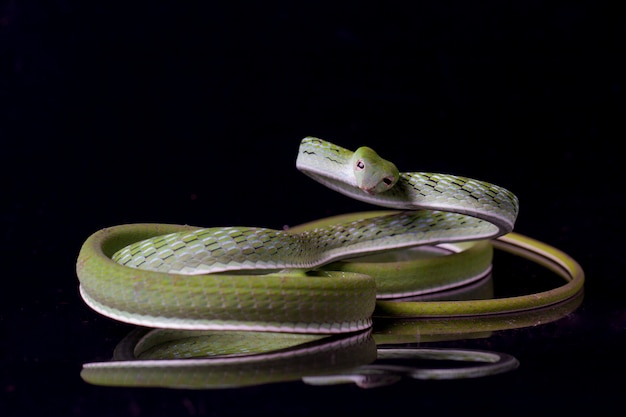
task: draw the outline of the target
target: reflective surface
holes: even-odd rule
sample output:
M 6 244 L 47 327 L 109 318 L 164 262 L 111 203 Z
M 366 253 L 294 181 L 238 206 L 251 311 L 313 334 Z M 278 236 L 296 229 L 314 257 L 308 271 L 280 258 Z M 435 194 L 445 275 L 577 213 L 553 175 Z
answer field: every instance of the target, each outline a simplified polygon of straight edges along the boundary
M 0 303 L 0 415 L 4 417 L 59 416 L 232 416 L 407 415 L 614 415 L 623 409 L 623 379 L 626 372 L 626 293 L 623 214 L 626 208 L 623 180 L 623 155 L 614 145 L 623 141 L 624 88 L 623 43 L 624 13 L 601 2 L 456 2 L 356 3 L 316 2 L 315 6 L 291 2 L 249 4 L 163 1 L 158 4 L 62 0 L 7 1 L 0 5 L 0 169 L 3 181 L 0 209 L 2 256 Z M 281 228 L 332 215 L 371 209 L 314 184 L 293 167 L 300 138 L 314 134 L 346 147 L 370 146 L 405 171 L 445 172 L 477 178 L 507 187 L 521 199 L 515 231 L 556 247 L 576 259 L 585 271 L 584 295 L 537 311 L 481 317 L 399 320 L 377 319 L 370 336 L 337 363 L 342 368 L 288 374 L 284 369 L 272 373 L 272 363 L 259 361 L 258 379 L 242 387 L 201 389 L 103 386 L 86 382 L 81 375 L 85 364 L 110 361 L 118 344 L 135 329 L 94 314 L 80 299 L 74 265 L 81 243 L 94 231 L 117 224 L 151 222 L 215 226 L 239 225 Z M 559 275 L 520 256 L 496 250 L 491 280 L 483 283 L 495 299 L 547 291 L 564 283 Z M 410 369 L 449 369 L 498 364 L 495 356 L 485 356 L 486 362 L 379 356 L 384 349 L 479 351 L 514 357 L 517 367 L 478 377 L 439 380 L 417 379 Z M 333 359 L 332 346 L 317 353 L 320 363 Z M 300 364 L 316 366 L 303 351 Z M 359 346 L 367 346 L 367 356 L 358 357 Z
M 573 295 L 540 307 L 541 295 L 554 290 L 550 288 L 539 292 L 521 295 L 530 296 L 533 303 L 523 311 L 432 317 L 393 318 L 375 315 L 375 327 L 364 332 L 334 336 L 235 331 L 195 331 L 136 328 L 118 343 L 110 361 L 85 363 L 81 374 L 82 380 L 95 385 L 122 387 L 153 387 L 183 389 L 209 389 L 234 388 L 280 382 L 301 381 L 314 385 L 332 385 L 351 382 L 362 388 L 372 388 L 394 383 L 403 378 L 428 379 L 459 379 L 489 376 L 516 369 L 520 362 L 507 353 L 441 347 L 436 349 L 419 347 L 420 343 L 468 338 L 489 338 L 494 331 L 527 327 L 558 320 L 575 311 L 583 300 L 583 290 L 576 290 Z M 541 276 L 552 279 L 550 271 L 558 271 L 564 281 L 557 284 L 556 288 L 565 288 L 577 282 L 582 285 L 585 276 L 579 265 L 565 254 L 551 247 L 542 252 L 542 244 L 517 235 L 511 235 L 495 246 L 510 252 L 522 254 L 525 260 L 533 260 L 546 269 Z M 441 291 L 436 301 L 433 294 L 391 301 L 402 305 L 449 302 L 453 300 L 473 306 L 479 300 L 494 300 L 493 275 L 489 274 L 479 281 L 460 288 Z M 448 362 L 442 367 L 427 367 L 419 363 L 425 360 Z M 504 282 L 513 275 L 499 267 Z M 568 263 L 572 268 L 563 271 L 558 267 Z M 535 246 L 523 247 L 525 242 L 532 242 Z M 554 259 L 546 260 L 546 255 L 555 255 Z

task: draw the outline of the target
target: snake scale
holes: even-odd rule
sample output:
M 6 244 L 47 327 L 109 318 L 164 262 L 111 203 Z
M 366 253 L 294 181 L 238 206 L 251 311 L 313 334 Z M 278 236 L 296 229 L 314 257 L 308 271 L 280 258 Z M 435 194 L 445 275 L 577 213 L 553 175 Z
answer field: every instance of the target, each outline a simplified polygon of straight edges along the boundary
M 188 329 L 218 329 L 271 331 L 305 333 L 339 333 L 369 328 L 376 301 L 377 283 L 368 273 L 331 269 L 335 262 L 406 248 L 460 245 L 448 259 L 470 252 L 475 242 L 486 242 L 512 231 L 518 212 L 518 198 L 505 188 L 486 182 L 454 175 L 416 172 L 399 172 L 394 164 L 382 158 L 372 148 L 362 147 L 353 152 L 319 138 L 307 137 L 301 141 L 296 163 L 299 170 L 327 187 L 358 200 L 393 210 L 368 215 L 358 213 L 289 230 L 246 227 L 223 227 L 203 228 L 183 225 L 140 223 L 115 226 L 97 231 L 85 241 L 78 256 L 77 270 L 82 298 L 91 308 L 108 317 L 143 326 Z M 450 269 L 460 274 L 490 257 L 458 256 Z M 430 265 L 420 273 L 429 274 Z M 405 289 L 402 294 L 410 294 L 412 289 Z

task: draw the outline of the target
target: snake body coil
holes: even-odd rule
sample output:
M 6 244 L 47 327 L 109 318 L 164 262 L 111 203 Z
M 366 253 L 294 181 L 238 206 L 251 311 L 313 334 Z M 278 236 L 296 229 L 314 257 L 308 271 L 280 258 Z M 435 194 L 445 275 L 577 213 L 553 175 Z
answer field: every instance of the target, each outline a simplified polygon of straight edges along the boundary
M 353 152 L 319 139 L 309 137 L 302 140 L 296 163 L 298 169 L 328 187 L 356 199 L 380 206 L 402 210 L 374 216 L 358 216 L 328 225 L 285 231 L 249 227 L 201 228 L 175 225 L 141 224 L 116 226 L 96 232 L 83 245 L 77 263 L 82 298 L 93 309 L 112 318 L 145 326 L 196 329 L 236 329 L 331 333 L 353 331 L 369 327 L 376 297 L 376 284 L 370 275 L 350 272 L 315 270 L 332 262 L 393 249 L 492 239 L 512 231 L 518 210 L 517 197 L 504 188 L 485 182 L 457 176 L 429 173 L 400 173 L 392 163 L 381 158 L 370 148 L 363 147 Z M 489 257 L 466 257 L 455 268 L 461 271 Z

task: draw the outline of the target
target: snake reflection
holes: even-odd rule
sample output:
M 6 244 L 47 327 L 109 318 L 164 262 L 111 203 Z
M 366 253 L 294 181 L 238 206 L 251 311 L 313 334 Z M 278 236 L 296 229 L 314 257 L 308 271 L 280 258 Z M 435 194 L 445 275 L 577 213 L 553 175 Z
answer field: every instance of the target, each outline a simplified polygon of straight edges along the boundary
M 517 359 L 507 353 L 476 350 L 414 347 L 410 344 L 468 337 L 489 337 L 493 331 L 539 324 L 560 318 L 577 308 L 582 298 L 584 274 L 577 262 L 557 249 L 528 237 L 514 233 L 510 232 L 491 240 L 477 240 L 467 244 L 460 242 L 423 246 L 420 250 L 406 249 L 398 252 L 320 266 L 319 274 L 358 274 L 361 266 L 382 276 L 393 270 L 412 279 L 416 269 L 425 264 L 428 272 L 435 271 L 438 260 L 456 272 L 471 264 L 477 267 L 469 272 L 469 279 L 457 275 L 449 287 L 436 280 L 432 287 L 426 287 L 411 294 L 433 293 L 474 283 L 477 291 L 470 299 L 456 298 L 446 301 L 394 300 L 400 293 L 381 290 L 375 302 L 373 330 L 364 320 L 362 327 L 316 328 L 297 324 L 292 334 L 283 327 L 277 327 L 279 333 L 272 333 L 272 327 L 264 322 L 260 333 L 245 321 L 240 329 L 220 325 L 203 330 L 179 329 L 156 329 L 138 328 L 119 343 L 111 361 L 85 364 L 80 376 L 87 382 L 99 385 L 126 386 L 142 386 L 197 389 L 238 387 L 284 381 L 300 380 L 312 385 L 321 385 L 352 382 L 365 389 L 394 383 L 403 378 L 432 379 L 475 378 L 514 370 L 519 364 Z M 490 282 L 492 247 L 515 254 L 544 266 L 565 279 L 565 284 L 544 292 L 513 297 L 493 298 Z M 95 242 L 94 261 L 109 263 L 112 247 L 104 248 L 112 242 L 105 240 Z M 420 367 L 418 361 L 460 361 L 460 367 Z M 91 256 L 87 250 L 79 256 L 78 269 L 82 284 L 85 277 L 81 272 Z M 511 227 L 510 218 L 496 214 L 490 221 L 499 227 Z M 116 244 L 129 240 L 122 227 L 117 231 Z M 82 294 L 89 305 L 100 312 L 97 302 L 88 297 L 81 286 Z M 434 257 L 415 256 L 430 248 L 437 253 Z M 382 186 L 393 186 L 394 180 L 383 177 Z M 160 231 L 177 230 L 175 226 L 161 225 Z M 135 238 L 140 226 L 133 225 L 130 237 Z M 401 268 L 405 263 L 398 255 L 408 256 L 408 269 Z M 146 225 L 145 235 L 154 233 L 153 225 Z M 133 324 L 127 317 L 104 314 Z M 137 324 L 149 326 L 151 321 L 137 320 Z M 383 288 L 385 284 L 377 281 L 374 286 Z M 367 225 L 365 214 L 358 214 Z M 363 188 L 364 192 L 369 195 L 370 188 Z M 338 187 L 331 180 L 330 187 Z M 303 225 L 302 231 L 311 225 Z
M 117 345 L 112 361 L 85 364 L 81 373 L 83 380 L 94 385 L 126 387 L 158 387 L 176 389 L 221 389 L 300 381 L 310 385 L 324 385 L 352 383 L 361 388 L 374 388 L 396 383 L 404 379 L 453 379 L 485 377 L 515 370 L 519 365 L 519 361 L 508 353 L 480 350 L 438 347 L 414 347 L 415 342 L 425 343 L 464 338 L 488 338 L 495 331 L 525 327 L 558 320 L 575 310 L 583 299 L 581 294 L 556 305 L 506 316 L 494 315 L 477 318 L 455 318 L 400 320 L 375 320 L 373 329 L 349 335 L 315 335 L 291 334 L 289 340 L 283 339 L 284 333 L 221 331 L 194 331 L 136 328 Z M 264 344 L 264 350 L 251 353 L 259 344 Z M 274 346 L 266 344 L 270 339 Z
M 499 314 L 414 318 L 376 317 L 373 329 L 348 335 L 295 334 L 256 332 L 193 331 L 137 328 L 118 344 L 111 361 L 85 364 L 80 376 L 87 382 L 95 385 L 200 389 L 232 388 L 290 381 L 301 381 L 310 385 L 353 383 L 362 388 L 372 388 L 395 383 L 404 378 L 431 379 L 476 378 L 515 370 L 519 364 L 516 358 L 506 353 L 478 350 L 413 347 L 417 344 L 474 338 L 489 338 L 493 332 L 532 326 L 558 320 L 575 311 L 583 300 L 582 284 L 584 277 L 580 266 L 561 251 L 551 248 L 545 254 L 539 250 L 542 246 L 527 246 L 524 238 L 516 245 L 500 247 L 541 264 L 566 279 L 565 285 L 546 292 L 524 296 L 545 301 L 540 307 Z M 481 284 L 469 289 L 469 297 L 487 297 L 481 300 L 447 302 L 462 303 L 492 302 L 491 277 L 486 277 Z M 440 368 L 419 366 L 426 361 L 431 363 L 444 360 L 449 365 Z M 443 302 L 439 301 L 412 301 L 417 305 Z M 459 362 L 458 368 L 449 366 L 450 360 Z M 556 292 L 558 301 L 550 302 Z M 458 293 L 452 296 L 462 298 Z

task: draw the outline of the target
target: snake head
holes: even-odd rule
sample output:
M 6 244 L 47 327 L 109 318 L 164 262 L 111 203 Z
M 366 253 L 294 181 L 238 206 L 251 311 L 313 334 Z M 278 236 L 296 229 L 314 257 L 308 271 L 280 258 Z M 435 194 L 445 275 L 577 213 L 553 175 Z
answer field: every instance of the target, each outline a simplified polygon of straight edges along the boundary
M 386 191 L 395 185 L 399 177 L 399 172 L 395 164 L 380 157 L 373 149 L 364 146 L 357 149 L 352 158 L 352 166 L 356 181 L 357 186 L 362 190 L 369 194 L 377 194 Z

